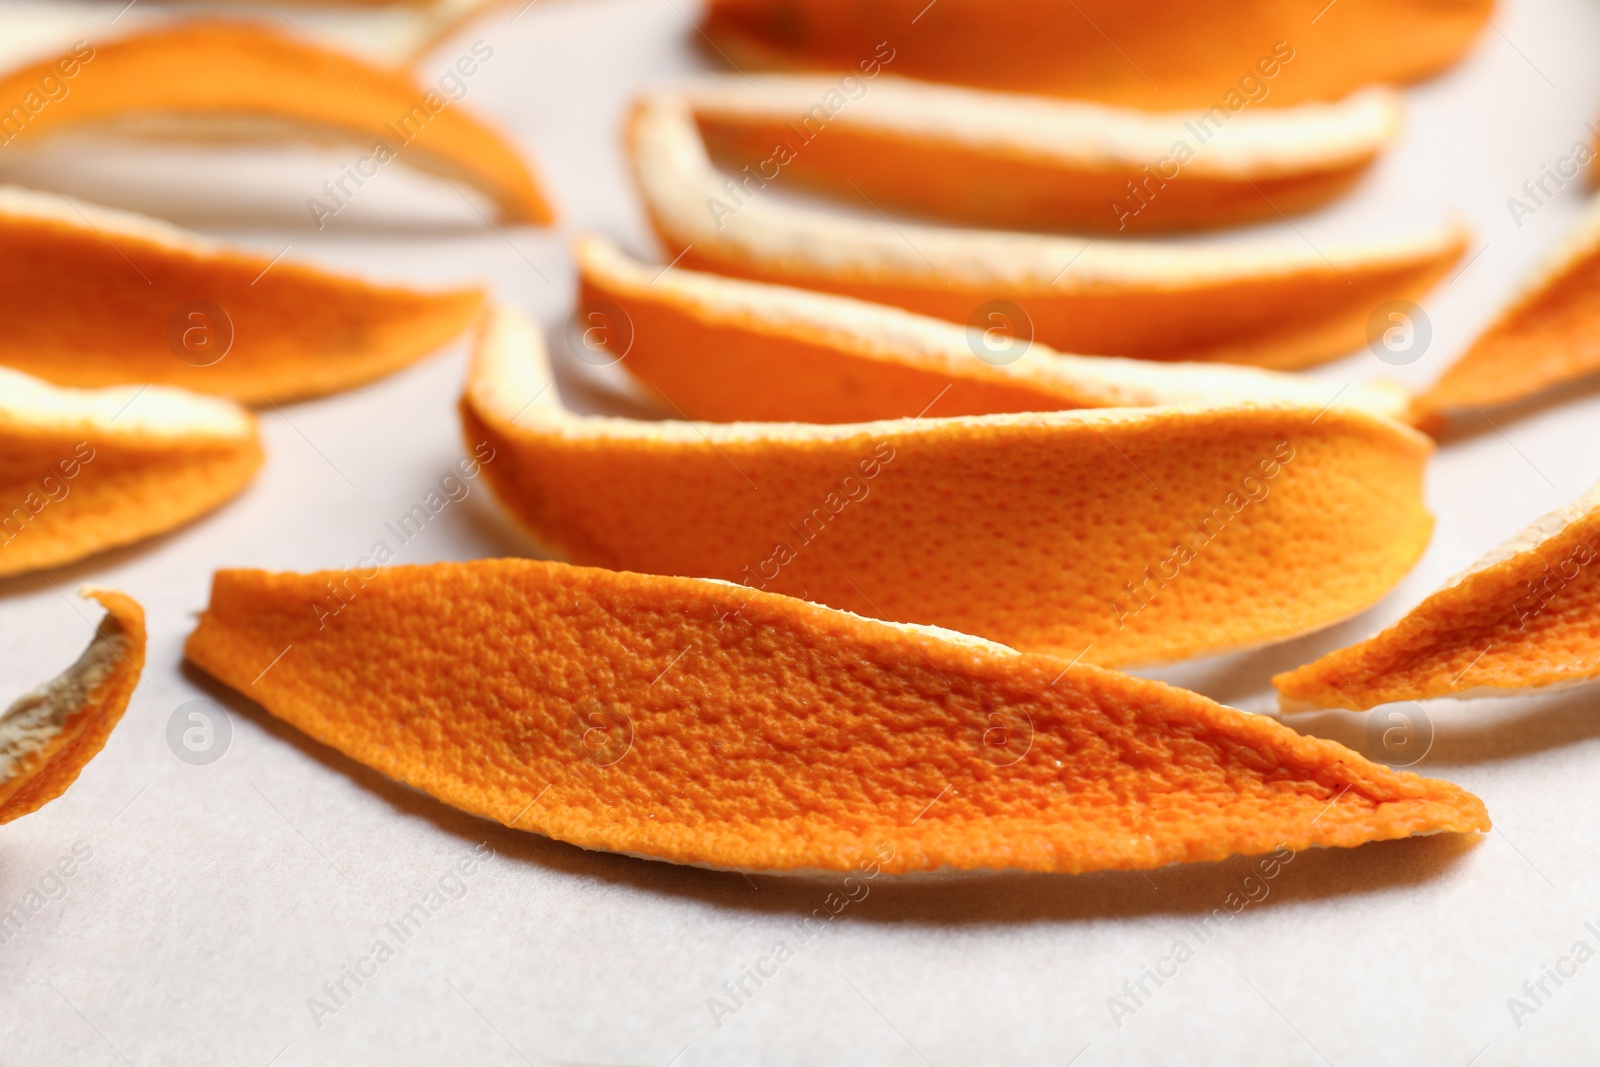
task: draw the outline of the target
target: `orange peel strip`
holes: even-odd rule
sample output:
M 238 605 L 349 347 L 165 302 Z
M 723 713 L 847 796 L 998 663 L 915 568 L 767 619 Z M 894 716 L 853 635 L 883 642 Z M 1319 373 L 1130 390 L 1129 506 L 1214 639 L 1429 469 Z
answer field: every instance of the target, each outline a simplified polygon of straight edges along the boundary
M 550 223 L 554 214 L 527 164 L 498 132 L 403 73 L 284 34 L 256 20 L 195 20 L 136 32 L 94 47 L 91 61 L 74 64 L 68 96 L 27 116 L 16 141 L 24 143 L 51 133 L 82 130 L 111 130 L 217 140 L 337 140 L 371 152 L 378 142 L 388 145 L 391 154 L 422 170 L 471 185 L 492 201 L 507 222 Z M 0 76 L 0 100 L 11 102 L 37 96 L 41 78 L 62 79 L 54 56 Z
M 579 846 L 710 867 L 769 871 L 846 870 L 873 859 L 887 872 L 993 869 L 1076 872 L 1223 859 L 1230 855 L 1490 828 L 1481 801 L 1452 784 L 1378 767 L 1345 748 L 1159 683 L 1012 650 L 949 632 L 884 624 L 802 602 L 701 580 L 618 573 L 522 559 L 301 575 L 222 570 L 185 653 L 197 665 L 320 742 L 460 809 Z M 319 629 L 331 587 L 349 596 L 338 616 Z
M 1525 399 L 1552 387 L 1594 375 L 1600 368 L 1600 308 L 1592 297 L 1600 281 L 1600 202 L 1598 198 L 1574 233 L 1529 281 L 1520 295 L 1417 402 L 1420 413 L 1444 413 L 1491 407 Z
M 944 626 L 1017 646 L 1108 665 L 1164 661 L 1283 639 L 1330 624 L 1372 604 L 1410 568 L 1427 542 L 1432 526 L 1421 500 L 1421 474 L 1432 442 L 1400 423 L 1353 408 L 1289 401 L 910 419 L 838 425 L 657 422 L 573 415 L 556 398 L 538 331 L 518 314 L 500 308 L 486 321 L 461 407 L 467 441 L 495 449 L 484 474 L 515 518 L 545 547 L 578 564 L 739 581 L 879 618 Z
M 121 718 L 138 683 L 145 660 L 146 635 L 143 609 L 123 593 L 85 586 L 79 593 L 96 600 L 108 610 L 88 648 L 72 666 L 52 681 L 15 701 L 0 716 L 0 823 L 8 822 L 38 809 L 62 794 L 77 778 L 86 764 L 102 749 L 109 734 Z
M 1244 5 L 1221 0 L 1181 0 L 1136 7 L 1114 0 L 1079 0 L 1065 7 L 1050 0 L 944 0 L 928 8 L 925 0 L 890 0 L 868 4 L 845 0 L 711 0 L 701 28 L 719 51 L 741 69 L 801 68 L 873 73 L 886 68 L 897 74 L 1012 91 L 1049 94 L 1148 109 L 1271 106 L 1338 98 L 1369 84 L 1414 82 L 1444 70 L 1459 59 L 1493 15 L 1493 4 L 1469 0 L 1339 0 L 1338 10 L 1326 11 L 1326 0 L 1272 0 Z
M 1346 191 L 1393 139 L 1401 122 L 1399 96 L 1386 88 L 1366 91 L 1339 103 L 1243 112 L 1222 126 L 1202 112 L 1150 113 L 1095 104 L 920 83 L 886 76 L 872 82 L 853 81 L 853 93 L 828 76 L 754 76 L 701 81 L 682 89 L 712 158 L 762 179 L 807 185 L 851 200 L 1000 229 L 1152 232 L 1224 226 L 1271 219 L 1317 207 Z
M 430 292 L 386 286 L 236 250 L 139 215 L 70 202 L 54 195 L 0 187 L 0 315 L 8 324 L 0 339 L 0 363 L 65 386 L 157 383 L 220 395 L 253 404 L 324 394 L 362 384 L 415 362 L 457 337 L 480 313 L 483 297 L 477 289 Z
M 0 369 L 0 578 L 55 566 L 169 531 L 219 506 L 247 486 L 263 459 L 255 422 L 249 413 L 228 402 L 158 387 L 125 387 L 96 390 L 62 389 L 13 371 Z
M 1274 678 L 1284 712 L 1334 707 L 1361 711 L 1383 703 L 1447 696 L 1459 698 L 1515 695 L 1522 691 L 1559 689 L 1600 678 L 1600 507 L 1600 485 L 1573 503 L 1547 514 L 1450 581 L 1389 628 L 1369 639 Z
M 603 238 L 582 234 L 572 245 L 580 280 L 580 324 L 604 333 L 620 331 L 615 343 L 626 346 L 618 364 L 681 417 L 719 422 L 746 421 L 828 423 L 1113 407 L 1261 402 L 1338 403 L 1398 419 L 1410 413 L 1411 394 L 1400 385 L 1382 380 L 1338 387 L 1306 377 L 1238 366 L 1210 364 L 1161 364 L 1110 357 L 1081 357 L 1059 354 L 1043 345 L 1021 343 L 991 356 L 981 333 L 891 307 L 843 297 L 675 268 L 665 271 L 631 259 Z
M 744 187 L 713 168 L 685 99 L 657 91 L 638 102 L 629 122 L 628 139 L 635 181 L 668 260 L 691 268 L 854 296 L 965 324 L 992 300 L 1010 301 L 1029 317 L 1036 339 L 1064 351 L 1166 360 L 1226 361 L 1289 369 L 1312 365 L 1361 347 L 1373 309 L 1388 300 L 1418 298 L 1465 250 L 1466 233 L 1459 225 L 1407 240 L 1317 249 L 1300 242 L 1219 248 L 1188 244 L 1086 242 L 1068 237 L 897 224 L 884 219 L 849 218 L 765 197 L 753 183 Z

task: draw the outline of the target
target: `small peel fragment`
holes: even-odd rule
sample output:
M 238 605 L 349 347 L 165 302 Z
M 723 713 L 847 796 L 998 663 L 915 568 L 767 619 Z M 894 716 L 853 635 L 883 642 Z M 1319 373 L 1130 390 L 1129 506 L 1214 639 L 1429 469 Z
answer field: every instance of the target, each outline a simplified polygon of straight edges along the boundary
M 1178 243 L 1090 241 L 1038 234 L 893 223 L 885 217 L 852 218 L 781 201 L 719 173 L 711 164 L 688 102 L 674 92 L 656 91 L 637 101 L 626 133 L 634 179 L 667 260 L 694 269 L 852 296 L 967 325 L 993 302 L 1005 302 L 1027 316 L 1037 340 L 1063 351 L 1173 361 L 1219 361 L 1295 370 L 1347 354 L 1363 346 L 1372 311 L 1385 301 L 1419 299 L 1460 256 L 1468 242 L 1465 228 L 1451 224 L 1406 238 L 1315 248 L 1302 241 L 1220 247 Z
M 604 238 L 581 234 L 572 245 L 580 282 L 580 312 L 595 316 L 596 338 L 617 332 L 616 347 L 585 354 L 601 360 L 617 357 L 618 365 L 659 396 L 665 409 L 685 418 L 720 422 L 743 421 L 829 423 L 1094 408 L 1259 402 L 1334 403 L 1401 420 L 1410 412 L 1411 394 L 1403 386 L 1383 380 L 1340 387 L 1306 377 L 1226 364 L 1160 364 L 1114 357 L 1074 357 L 1014 338 L 997 342 L 1002 352 L 990 355 L 982 333 L 884 305 L 784 286 L 745 281 L 676 267 L 666 271 L 633 260 Z
M 1489 23 L 1495 6 L 1487 0 L 1335 0 L 1259 0 L 1245 5 L 1228 0 L 1182 0 L 1135 6 L 1119 0 L 880 0 L 868 4 L 851 0 L 711 0 L 700 27 L 718 53 L 740 70 L 817 69 L 871 77 L 882 72 L 1009 91 L 1046 94 L 1147 109 L 1217 108 L 1220 114 L 1334 99 L 1371 84 L 1401 85 L 1432 76 L 1457 62 Z
M 1282 712 L 1329 708 L 1364 710 L 1385 703 L 1449 696 L 1459 699 L 1511 695 L 1537 690 L 1547 691 L 1585 683 L 1600 675 L 1600 491 L 1599 484 L 1577 500 L 1542 517 L 1478 561 L 1381 633 L 1274 678 Z
M 1223 125 L 1203 111 L 1158 113 L 1094 104 L 915 82 L 886 74 L 844 97 L 835 76 L 754 76 L 696 80 L 679 90 L 691 109 L 711 156 L 730 170 L 788 186 L 793 182 L 857 202 L 997 229 L 1137 233 L 1201 229 L 1271 220 L 1312 209 L 1344 193 L 1393 140 L 1400 126 L 1400 97 L 1388 89 L 1371 89 L 1335 103 L 1242 112 Z M 1174 145 L 1194 140 L 1197 127 L 1213 131 L 1200 151 L 1174 157 Z
M 68 563 L 172 530 L 223 504 L 247 486 L 263 460 L 256 423 L 249 413 L 226 401 L 156 386 L 85 390 L 57 387 L 11 370 L 0 369 L 0 578 Z
M 309 41 L 261 21 L 200 18 L 145 29 L 90 46 L 89 60 L 74 63 L 69 96 L 32 114 L 9 144 L 24 145 L 51 134 L 72 131 L 108 132 L 203 141 L 302 141 L 347 144 L 373 154 L 375 143 L 389 146 L 384 161 L 397 158 L 424 171 L 472 186 L 493 202 L 505 223 L 549 224 L 555 217 L 531 170 L 502 134 L 405 74 Z M 0 75 L 0 101 L 21 101 L 37 94 L 42 78 L 61 83 L 57 57 L 52 57 Z
M 39 809 L 63 793 L 99 751 L 124 712 L 141 675 L 145 659 L 146 637 L 143 608 L 121 592 L 85 586 L 79 594 L 97 601 L 108 610 L 89 646 L 75 663 L 55 679 L 13 702 L 0 716 L 0 825 Z
M 1009 869 L 1064 872 L 1147 868 L 1271 851 L 1490 829 L 1481 801 L 1454 785 L 1377 766 L 1345 748 L 1165 685 L 926 628 L 899 627 L 724 583 L 621 573 L 520 559 L 297 575 L 235 570 L 216 573 L 211 601 L 185 648 L 190 661 L 318 741 L 462 810 L 583 847 L 715 868 L 779 872 L 848 870 L 870 858 L 888 873 Z M 332 586 L 349 598 L 320 630 Z
M 1092 410 L 912 418 L 841 424 L 651 421 L 575 415 L 560 404 L 538 330 L 518 313 L 499 307 L 480 333 L 461 410 L 467 447 L 493 451 L 482 473 L 508 511 L 549 553 L 582 565 L 735 581 L 879 618 L 944 626 L 1020 648 L 1105 665 L 1147 664 L 1255 646 L 1314 631 L 1370 607 L 1410 569 L 1428 542 L 1433 523 L 1421 500 L 1423 466 L 1433 444 L 1403 424 L 1356 408 L 1283 399 Z
M 223 396 L 251 405 L 322 395 L 363 384 L 415 362 L 458 337 L 480 313 L 484 294 L 478 288 L 433 292 L 386 286 L 225 246 L 145 216 L 69 201 L 55 195 L 0 185 L 0 317 L 8 324 L 0 336 L 0 363 L 60 385 L 85 387 L 154 383 Z
M 1600 304 L 1593 295 L 1600 289 L 1600 197 L 1596 198 L 1582 221 L 1557 252 L 1526 283 L 1521 293 L 1417 401 L 1418 412 L 1427 415 L 1449 414 L 1504 405 L 1535 396 L 1551 388 L 1590 377 L 1600 370 Z

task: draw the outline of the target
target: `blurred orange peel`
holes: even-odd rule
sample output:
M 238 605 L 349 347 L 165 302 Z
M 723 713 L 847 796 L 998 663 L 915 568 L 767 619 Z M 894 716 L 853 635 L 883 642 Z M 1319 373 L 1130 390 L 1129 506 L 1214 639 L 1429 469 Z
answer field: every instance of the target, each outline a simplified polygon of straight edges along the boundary
M 334 214 L 383 165 L 397 158 L 418 169 L 474 187 L 494 204 L 504 222 L 551 223 L 553 213 L 529 167 L 505 138 L 437 89 L 419 85 L 408 75 L 311 42 L 255 20 L 197 19 L 143 30 L 18 68 L 0 78 L 0 105 L 11 108 L 3 139 L 12 146 L 67 132 L 106 132 L 207 142 L 304 141 L 349 144 L 371 153 L 312 193 L 328 214 Z M 59 102 L 48 102 L 39 92 L 48 83 L 61 87 Z
M 1451 580 L 1389 628 L 1371 638 L 1274 678 L 1283 711 L 1331 708 L 1362 710 L 1386 703 L 1446 696 L 1461 699 L 1560 689 L 1600 678 L 1600 497 L 1600 485 L 1577 500 L 1546 515 Z
M 258 404 L 328 393 L 361 384 L 415 362 L 461 334 L 480 312 L 483 294 L 476 289 L 429 292 L 386 286 L 231 248 L 148 218 L 14 187 L 0 187 L 0 315 L 8 325 L 0 338 L 0 363 L 65 386 L 160 383 Z
M 1526 284 L 1522 292 L 1435 384 L 1417 398 L 1419 412 L 1433 414 L 1474 411 L 1527 399 L 1555 387 L 1591 377 L 1600 371 L 1600 308 L 1593 295 L 1600 282 L 1600 202 L 1598 198 L 1572 235 Z
M 1319 206 L 1345 191 L 1392 141 L 1400 126 L 1400 97 L 1388 89 L 1372 89 L 1336 103 L 1246 112 L 1223 121 L 1203 111 L 1158 113 L 1087 103 L 913 82 L 886 75 L 872 81 L 846 76 L 756 76 L 697 81 L 678 90 L 690 108 L 712 159 L 738 168 L 740 180 L 797 182 L 857 202 L 1000 229 L 1060 229 L 1110 233 L 1198 229 L 1273 219 Z
M 1065 237 L 894 223 L 887 218 L 852 218 L 781 201 L 762 192 L 759 178 L 725 176 L 712 166 L 688 101 L 673 91 L 649 93 L 634 106 L 627 133 L 635 181 L 668 260 L 691 268 L 849 295 L 965 324 L 999 301 L 1026 318 L 1036 339 L 1064 351 L 1162 360 L 1225 361 L 1288 369 L 1313 365 L 1362 347 L 1373 308 L 1389 300 L 1419 298 L 1462 253 L 1468 236 L 1454 224 L 1417 237 L 1358 245 L 1314 247 L 1304 241 L 1218 247 L 1185 244 L 1091 242 Z
M 719 54 L 742 70 L 786 69 L 872 70 L 884 65 L 901 75 L 1020 92 L 1049 94 L 1153 110 L 1214 107 L 1229 112 L 1339 98 L 1370 84 L 1404 84 L 1434 75 L 1456 63 L 1489 22 L 1495 5 L 1487 0 L 1337 0 L 1263 0 L 1245 5 L 1228 0 L 1167 0 L 1134 6 L 1120 0 L 964 0 L 879 0 L 871 4 L 849 0 L 711 0 L 700 26 Z
M 60 388 L 11 370 L 0 369 L 0 578 L 56 566 L 169 531 L 213 509 L 243 490 L 263 461 L 254 418 L 230 402 L 161 387 L 120 387 L 92 390 Z
M 718 582 L 612 572 L 522 559 L 298 575 L 226 570 L 215 575 L 211 602 L 185 647 L 189 660 L 320 742 L 462 810 L 583 847 L 706 867 L 771 872 L 848 871 L 869 860 L 886 873 L 996 869 L 1067 872 L 1126 869 L 1438 833 L 1489 830 L 1482 802 L 1454 785 L 1380 767 L 1333 742 L 1299 735 L 1266 717 L 1247 715 L 1169 686 L 930 628 L 892 625 Z M 320 630 L 317 611 L 333 587 L 350 597 L 338 619 Z
M 1074 357 L 1009 334 L 969 329 L 895 308 L 840 296 L 675 268 L 664 270 L 633 260 L 604 238 L 581 234 L 572 245 L 580 282 L 579 338 L 589 362 L 615 363 L 648 388 L 663 407 L 685 418 L 721 422 L 743 421 L 833 423 L 1070 409 L 1291 400 L 1320 406 L 1332 400 L 1391 418 L 1404 418 L 1410 411 L 1410 391 L 1384 380 L 1339 387 L 1299 375 L 1221 364 L 1162 364 L 1108 357 Z
M 1271 376 L 1261 375 L 1249 396 L 1235 390 L 1196 404 L 1194 379 L 1175 375 L 1183 403 L 1141 408 L 888 419 L 844 424 L 652 422 L 572 414 L 557 399 L 538 330 L 514 311 L 496 309 L 482 327 L 461 408 L 466 436 L 496 449 L 484 474 L 513 516 L 546 548 L 578 564 L 736 581 L 895 621 L 942 625 L 1018 647 L 1108 665 L 1165 661 L 1285 639 L 1330 624 L 1372 604 L 1410 569 L 1429 539 L 1432 522 L 1421 501 L 1421 475 L 1432 443 L 1411 428 L 1357 406 L 1308 402 L 1299 387 L 1274 398 Z M 1146 369 L 1127 378 L 1149 400 L 1159 399 L 1160 381 Z
M 102 749 L 111 731 L 121 718 L 138 683 L 145 660 L 146 640 L 144 613 L 139 604 L 120 592 L 85 586 L 80 594 L 98 601 L 107 610 L 86 650 L 70 668 L 48 683 L 15 701 L 0 716 L 0 824 L 33 812 L 62 794 L 77 778 L 86 764 Z

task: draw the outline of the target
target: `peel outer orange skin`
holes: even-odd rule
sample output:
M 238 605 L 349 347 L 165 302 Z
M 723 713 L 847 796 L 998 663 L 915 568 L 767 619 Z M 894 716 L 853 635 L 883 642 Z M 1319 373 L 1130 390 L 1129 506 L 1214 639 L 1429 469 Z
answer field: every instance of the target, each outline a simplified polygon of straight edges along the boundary
M 384 140 L 404 159 L 410 154 L 429 169 L 473 185 L 494 201 L 506 221 L 547 224 L 555 218 L 530 169 L 500 134 L 452 103 L 433 113 L 423 103 L 431 91 L 415 84 L 406 74 L 304 42 L 252 21 L 200 19 L 131 34 L 94 47 L 94 56 L 68 81 L 69 95 L 29 117 L 19 139 L 146 116 L 299 123 L 364 145 Z M 36 92 L 42 76 L 60 74 L 54 57 L 0 76 L 0 101 L 19 101 Z M 419 105 L 429 117 L 397 133 L 403 118 Z M 398 143 L 421 126 L 412 143 Z
M 1323 12 L 1324 0 L 1267 0 L 1243 5 L 1220 0 L 1135 6 L 1111 0 L 1082 0 L 1068 7 L 1044 0 L 943 0 L 927 11 L 919 0 L 891 0 L 869 4 L 845 0 L 711 0 L 701 26 L 709 39 L 739 67 L 840 70 L 858 75 L 877 61 L 896 74 L 1002 90 L 1071 97 L 1152 110 L 1219 106 L 1248 74 L 1267 90 L 1253 106 L 1278 106 L 1338 98 L 1371 83 L 1405 84 L 1427 78 L 1453 65 L 1472 44 L 1494 11 L 1493 4 L 1459 0 L 1340 0 L 1339 10 Z M 1265 79 L 1257 62 L 1271 58 L 1280 40 L 1293 47 L 1294 57 Z
M 1056 389 L 974 369 L 957 379 L 914 367 L 857 359 L 834 338 L 788 325 L 772 327 L 753 315 L 737 323 L 714 322 L 691 307 L 646 298 L 588 273 L 579 273 L 579 296 L 582 306 L 608 301 L 623 309 L 632 327 L 632 343 L 620 365 L 683 417 L 716 421 L 847 423 L 891 418 L 934 417 L 1068 409 L 1079 406 Z M 782 388 L 750 389 L 750 365 L 759 365 L 765 377 Z
M 156 383 L 227 397 L 252 405 L 327 394 L 362 384 L 416 362 L 461 334 L 481 312 L 484 294 L 476 289 L 431 293 L 377 285 L 292 263 L 269 264 L 268 258 L 216 248 L 185 249 L 121 232 L 109 240 L 95 229 L 58 220 L 0 212 L 0 313 L 9 325 L 0 338 L 0 363 L 57 384 L 80 387 Z M 206 356 L 179 356 L 170 333 L 194 327 L 209 331 L 210 344 L 220 343 L 224 328 L 209 309 L 190 320 L 183 308 L 199 300 L 219 306 L 231 321 L 232 347 L 216 362 L 202 366 Z
M 1500 405 L 1525 399 L 1552 387 L 1600 372 L 1600 246 L 1599 242 L 1507 309 L 1433 385 L 1416 399 L 1417 410 L 1429 414 Z
M 1137 165 L 1089 167 L 1022 155 L 975 151 L 937 141 L 850 126 L 848 108 L 783 165 L 782 181 L 818 190 L 854 204 L 865 198 L 877 206 L 1001 229 L 1123 233 L 1163 233 L 1240 225 L 1305 212 L 1339 197 L 1353 185 L 1376 158 L 1377 151 L 1321 167 L 1276 174 L 1230 178 L 1179 171 L 1146 203 L 1129 192 L 1127 184 L 1147 178 Z M 773 155 L 775 144 L 795 139 L 782 122 L 762 122 L 755 116 L 697 109 L 696 121 L 711 156 L 736 170 L 748 164 L 753 169 Z
M 1513 691 L 1580 683 L 1600 676 L 1600 626 L 1595 605 L 1600 604 L 1600 515 L 1592 512 L 1536 546 L 1464 577 L 1459 582 L 1431 595 L 1394 625 L 1367 640 L 1329 654 L 1312 663 L 1274 677 L 1273 683 L 1288 706 L 1363 710 L 1386 703 L 1489 690 Z M 1590 558 L 1590 563 L 1574 566 L 1575 553 Z M 1564 579 L 1566 569 L 1577 569 L 1574 578 Z M 1546 586 L 1553 572 L 1561 580 Z
M 1391 299 L 1418 300 L 1461 257 L 1466 240 L 1451 246 L 1445 255 L 1418 254 L 1347 278 L 1334 269 L 1317 267 L 1275 275 L 1174 288 L 1110 286 L 1100 291 L 1027 290 L 1005 285 L 982 286 L 943 282 L 932 276 L 902 278 L 840 276 L 801 263 L 730 256 L 728 248 L 690 244 L 657 223 L 655 232 L 669 255 L 686 268 L 834 293 L 898 307 L 965 326 L 981 306 L 996 298 L 1013 302 L 1029 317 L 1036 339 L 1058 350 L 1168 361 L 1231 362 L 1281 370 L 1304 369 L 1347 354 L 1363 345 L 1372 309 Z
M 122 593 L 104 589 L 89 589 L 84 592 L 106 608 L 109 616 L 101 623 L 100 632 L 120 635 L 124 645 L 109 677 L 87 694 L 82 706 L 68 717 L 62 728 L 46 747 L 35 753 L 28 765 L 6 782 L 0 782 L 0 825 L 36 810 L 62 794 L 76 780 L 85 765 L 102 749 L 111 731 L 120 720 L 140 678 L 145 659 L 146 636 L 144 612 L 137 602 Z
M 572 563 L 742 582 L 877 618 L 943 626 L 1010 645 L 1109 666 L 1167 661 L 1286 639 L 1333 623 L 1373 604 L 1411 568 L 1428 542 L 1433 524 L 1421 501 L 1421 475 L 1432 443 L 1403 425 L 1359 413 L 1294 406 L 1124 411 L 1116 421 L 1092 413 L 954 420 L 934 428 L 910 419 L 842 428 L 809 439 L 697 440 L 603 439 L 513 424 L 479 409 L 469 390 L 461 409 L 468 443 L 490 442 L 497 456 L 483 471 L 502 503 L 538 542 Z M 1207 542 L 1171 581 L 1159 581 L 1179 541 L 1194 542 L 1197 531 Z M 1268 493 L 1228 520 L 1228 494 L 1240 494 L 1248 475 Z M 1258 469 L 1285 441 L 1295 455 L 1267 482 Z M 1125 583 L 1138 583 L 1152 598 L 1131 599 Z
M 584 847 L 722 868 L 843 871 L 872 860 L 889 872 L 1004 868 L 1075 872 L 1221 859 L 1228 855 L 1489 828 L 1481 802 L 1452 785 L 1378 767 L 1342 747 L 1156 683 L 1054 660 L 900 631 L 798 601 L 697 581 L 591 570 L 519 559 L 383 569 L 319 632 L 315 606 L 350 575 L 219 571 L 210 604 L 185 648 L 190 660 L 325 745 L 467 811 Z M 981 736 L 1001 709 L 1033 733 L 1025 755 L 1005 768 L 987 760 Z M 291 649 L 269 673 L 251 681 L 287 645 Z
M 259 439 L 151 438 L 140 440 L 65 429 L 47 434 L 10 425 L 0 414 L 0 578 L 57 566 L 164 533 L 214 509 L 247 486 L 264 460 Z M 87 444 L 94 454 L 90 462 L 75 463 L 80 445 Z M 77 474 L 65 479 L 59 466 L 64 462 L 77 464 Z M 30 497 L 45 504 L 35 513 L 27 506 Z M 47 477 L 56 486 L 54 499 L 43 487 Z

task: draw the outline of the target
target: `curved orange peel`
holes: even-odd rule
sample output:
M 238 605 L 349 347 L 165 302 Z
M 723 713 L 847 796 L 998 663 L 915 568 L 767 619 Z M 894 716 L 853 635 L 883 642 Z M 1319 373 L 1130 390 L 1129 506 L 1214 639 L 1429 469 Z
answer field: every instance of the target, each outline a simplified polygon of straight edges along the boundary
M 482 292 L 475 289 L 431 293 L 367 282 L 230 248 L 142 216 L 67 201 L 59 196 L 0 186 L 0 314 L 7 326 L 0 334 L 0 363 L 59 384 L 78 386 L 155 383 L 226 396 L 250 405 L 323 394 L 359 385 L 417 361 L 457 337 L 481 311 Z
M 1207 228 L 1272 219 L 1317 207 L 1346 191 L 1390 142 L 1400 127 L 1400 98 L 1390 90 L 1373 89 L 1337 103 L 1244 112 L 1222 125 L 1203 112 L 1152 113 L 1102 105 L 921 83 L 886 76 L 841 87 L 836 76 L 754 76 L 700 81 L 681 89 L 712 158 L 762 179 L 811 186 L 844 198 L 951 220 L 1005 229 L 1147 232 Z
M 741 69 L 800 68 L 871 72 L 886 68 L 903 75 L 1012 91 L 1049 94 L 1148 109 L 1211 107 L 1232 110 L 1339 98 L 1370 83 L 1404 84 L 1431 76 L 1456 63 L 1486 24 L 1495 7 L 1476 0 L 1342 0 L 1330 11 L 1325 0 L 1271 0 L 1243 5 L 1222 0 L 1177 0 L 1133 7 L 1117 0 L 1078 0 L 1065 6 L 1049 0 L 943 0 L 929 7 L 924 0 L 890 0 L 868 4 L 847 0 L 712 0 L 701 28 L 719 51 Z
M 64 389 L 0 368 L 0 578 L 60 565 L 169 531 L 219 506 L 247 486 L 262 461 L 255 420 L 245 411 L 224 401 L 159 387 L 125 387 L 96 390 Z
M 1412 395 L 1402 387 L 1383 380 L 1335 388 L 1315 379 L 1240 366 L 1208 364 L 1159 364 L 1113 357 L 1081 357 L 1059 354 L 1043 345 L 1002 339 L 993 353 L 981 333 L 898 309 L 843 297 L 675 268 L 664 271 L 632 260 L 603 238 L 580 234 L 572 249 L 580 280 L 579 324 L 598 346 L 608 338 L 623 351 L 598 349 L 598 359 L 612 358 L 680 417 L 720 422 L 745 421 L 829 423 L 1089 408 L 1260 402 L 1339 403 L 1397 419 L 1409 414 Z
M 1432 442 L 1410 428 L 1355 408 L 1279 401 L 910 419 L 839 425 L 655 422 L 573 415 L 555 397 L 539 334 L 521 315 L 499 308 L 485 323 L 461 406 L 466 437 L 496 450 L 483 472 L 510 513 L 544 546 L 574 562 L 629 570 L 740 581 L 880 618 L 945 626 L 1012 645 L 1108 665 L 1162 661 L 1284 639 L 1331 623 L 1371 605 L 1411 567 L 1428 540 L 1432 523 L 1421 502 L 1421 473 Z
M 770 871 L 847 870 L 870 858 L 888 872 L 994 869 L 1077 872 L 1216 860 L 1232 855 L 1490 828 L 1481 801 L 1451 784 L 1378 767 L 1345 748 L 1159 683 L 1012 650 L 948 631 L 888 625 L 794 600 L 701 580 L 618 573 L 522 559 L 297 575 L 222 570 L 185 653 L 197 665 L 320 742 L 460 809 L 576 845 L 680 863 Z M 332 587 L 349 596 L 338 616 L 318 629 Z
M 1383 703 L 1447 696 L 1458 698 L 1515 695 L 1521 691 L 1559 689 L 1600 678 L 1600 485 L 1572 503 L 1546 515 L 1485 556 L 1380 634 L 1274 678 L 1284 712 L 1336 707 L 1361 711 Z
M 1600 372 L 1600 313 L 1593 296 L 1600 279 L 1600 202 L 1598 198 L 1574 233 L 1526 284 L 1522 292 L 1433 386 L 1417 398 L 1419 413 L 1444 413 L 1502 405 L 1524 399 L 1553 387 Z
M 849 295 L 967 324 L 995 301 L 1007 301 L 1029 317 L 1036 339 L 1064 351 L 1166 360 L 1226 361 L 1289 369 L 1312 365 L 1362 347 L 1373 308 L 1389 300 L 1418 298 L 1465 250 L 1466 232 L 1456 225 L 1408 240 L 1319 249 L 1297 242 L 1220 248 L 1189 244 L 1087 242 L 1066 237 L 913 225 L 846 217 L 778 201 L 746 178 L 726 178 L 712 167 L 687 102 L 673 93 L 653 93 L 637 103 L 627 134 L 634 177 L 668 260 L 691 268 Z
M 388 146 L 383 162 L 396 157 L 419 169 L 473 186 L 495 204 L 505 222 L 551 223 L 553 212 L 527 164 L 501 134 L 404 73 L 314 44 L 255 20 L 204 19 L 157 26 L 92 46 L 92 57 L 64 84 L 54 56 L 0 76 L 0 101 L 37 99 L 42 78 L 69 86 L 68 102 L 41 107 L 16 129 L 7 128 L 7 140 L 22 144 L 55 132 L 109 130 L 209 140 L 335 140 L 374 153 L 376 143 Z M 346 196 L 357 186 L 345 184 Z
M 0 716 L 0 825 L 36 810 L 62 794 L 76 779 L 86 764 L 103 748 L 105 741 L 122 716 L 140 677 L 145 660 L 146 640 L 144 613 L 139 604 L 122 593 L 86 586 L 79 592 L 100 602 L 107 611 L 88 647 L 75 663 L 55 679 L 13 702 Z

